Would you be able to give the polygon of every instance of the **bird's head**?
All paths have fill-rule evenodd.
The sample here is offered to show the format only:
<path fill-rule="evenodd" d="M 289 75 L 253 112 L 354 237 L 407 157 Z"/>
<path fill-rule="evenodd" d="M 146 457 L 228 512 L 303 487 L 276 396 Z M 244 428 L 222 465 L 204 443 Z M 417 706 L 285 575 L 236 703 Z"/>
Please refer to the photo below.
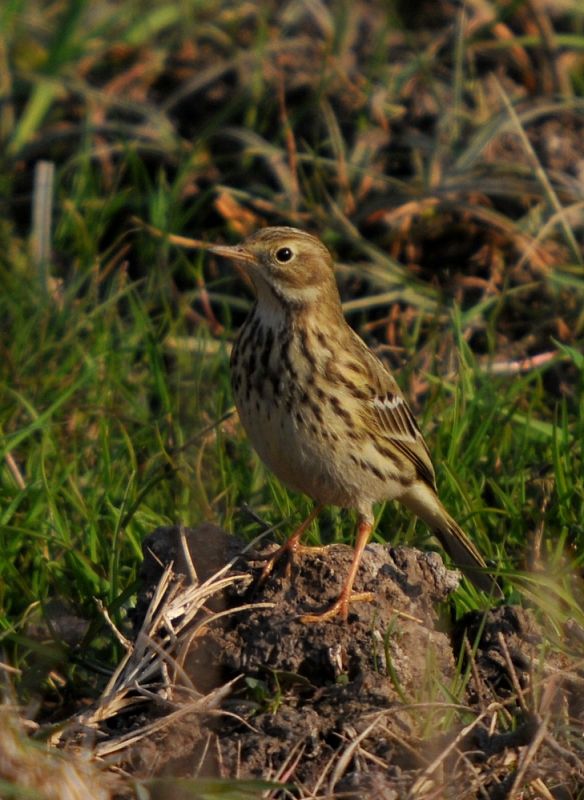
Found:
<path fill-rule="evenodd" d="M 268 227 L 258 231 L 238 245 L 232 246 L 214 245 L 207 247 L 213 253 L 231 259 L 252 281 L 260 304 L 279 304 L 289 309 L 313 307 L 320 304 L 339 305 L 339 297 L 334 275 L 332 258 L 327 248 L 315 237 L 298 229 L 287 227 Z"/>

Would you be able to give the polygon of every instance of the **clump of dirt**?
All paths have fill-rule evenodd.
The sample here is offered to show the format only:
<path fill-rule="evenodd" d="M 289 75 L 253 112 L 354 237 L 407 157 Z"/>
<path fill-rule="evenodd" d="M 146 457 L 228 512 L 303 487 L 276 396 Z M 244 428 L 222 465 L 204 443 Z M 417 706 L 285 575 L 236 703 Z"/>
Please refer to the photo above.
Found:
<path fill-rule="evenodd" d="M 228 583 L 211 601 L 215 617 L 190 638 L 180 666 L 195 692 L 210 696 L 232 682 L 213 711 L 173 715 L 172 724 L 162 725 L 126 750 L 126 764 L 138 777 L 161 776 L 268 778 L 296 785 L 298 797 L 396 798 L 415 791 L 417 796 L 506 797 L 514 787 L 547 777 L 568 796 L 584 783 L 584 771 L 579 757 L 551 734 L 551 720 L 562 717 L 581 723 L 580 675 L 569 671 L 566 658 L 542 653 L 540 631 L 532 615 L 519 607 L 505 606 L 469 615 L 454 626 L 447 624 L 444 602 L 458 585 L 458 573 L 446 569 L 437 553 L 372 544 L 365 551 L 355 590 L 372 593 L 373 601 L 354 603 L 348 621 L 303 622 L 302 613 L 321 610 L 336 597 L 351 560 L 351 549 L 342 545 L 299 555 L 289 569 L 274 574 L 262 586 L 257 580 L 266 552 L 236 556 L 244 545 L 220 529 L 208 524 L 195 529 L 160 528 L 144 542 L 143 588 L 134 619 L 138 627 L 158 589 L 163 568 L 171 562 L 186 583 L 207 580 L 232 559 L 231 569 L 252 579 Z M 152 709 L 151 719 L 164 720 L 159 707 Z M 125 719 L 129 730 L 138 724 L 130 713 Z M 545 700 L 543 713 L 536 701 L 535 689 Z M 149 723 L 142 711 L 139 725 Z M 124 721 L 116 720 L 116 736 Z"/>

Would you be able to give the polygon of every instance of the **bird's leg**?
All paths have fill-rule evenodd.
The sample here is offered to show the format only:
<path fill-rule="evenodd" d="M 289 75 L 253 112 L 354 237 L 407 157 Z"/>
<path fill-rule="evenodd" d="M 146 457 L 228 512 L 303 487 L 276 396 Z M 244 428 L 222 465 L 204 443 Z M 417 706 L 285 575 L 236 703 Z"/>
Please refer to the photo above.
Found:
<path fill-rule="evenodd" d="M 274 553 L 267 557 L 267 562 L 263 569 L 259 579 L 260 584 L 265 582 L 273 570 L 274 566 L 285 555 L 292 559 L 297 552 L 313 551 L 321 552 L 326 548 L 322 547 L 310 547 L 301 545 L 301 538 L 311 524 L 318 516 L 323 508 L 323 504 L 318 504 L 313 509 L 307 518 L 301 523 L 287 540 Z"/>
<path fill-rule="evenodd" d="M 364 549 L 370 537 L 373 526 L 372 520 L 361 518 L 359 521 L 353 559 L 349 572 L 338 598 L 328 609 L 318 614 L 308 614 L 302 615 L 301 620 L 308 623 L 325 621 L 338 615 L 344 621 L 348 619 L 349 606 L 351 602 L 362 601 L 372 601 L 375 596 L 371 593 L 363 593 L 353 594 L 352 590 Z"/>

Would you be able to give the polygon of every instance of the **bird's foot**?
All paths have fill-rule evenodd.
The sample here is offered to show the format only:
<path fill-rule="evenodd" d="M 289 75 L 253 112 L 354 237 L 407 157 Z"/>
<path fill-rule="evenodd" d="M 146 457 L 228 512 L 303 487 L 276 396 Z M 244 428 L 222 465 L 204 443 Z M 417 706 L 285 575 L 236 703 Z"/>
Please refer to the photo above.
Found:
<path fill-rule="evenodd" d="M 267 556 L 260 556 L 255 560 L 266 560 L 266 563 L 261 573 L 258 583 L 261 587 L 264 584 L 273 571 L 274 567 L 283 556 L 287 558 L 286 567 L 286 576 L 289 580 L 291 573 L 291 566 L 294 556 L 299 553 L 309 552 L 323 552 L 324 547 L 320 547 L 314 548 L 305 546 L 301 544 L 301 538 L 312 522 L 318 515 L 322 509 L 322 504 L 315 506 L 309 515 L 297 528 L 284 544 L 279 547 L 275 552 Z"/>
<path fill-rule="evenodd" d="M 284 558 L 286 559 L 285 574 L 286 579 L 290 579 L 292 565 L 295 557 L 302 554 L 321 554 L 327 550 L 327 546 L 312 546 L 302 545 L 298 540 L 291 537 L 274 552 L 270 554 L 258 556 L 255 560 L 262 561 L 266 561 L 258 580 L 260 586 L 264 584 L 272 573 L 276 565 Z"/>
<path fill-rule="evenodd" d="M 350 604 L 356 602 L 372 602 L 375 598 L 375 594 L 370 592 L 356 593 L 346 593 L 342 592 L 337 600 L 328 608 L 324 611 L 316 614 L 303 614 L 300 618 L 301 622 L 306 623 L 317 623 L 326 621 L 338 617 L 343 621 L 348 620 L 349 608 Z"/>

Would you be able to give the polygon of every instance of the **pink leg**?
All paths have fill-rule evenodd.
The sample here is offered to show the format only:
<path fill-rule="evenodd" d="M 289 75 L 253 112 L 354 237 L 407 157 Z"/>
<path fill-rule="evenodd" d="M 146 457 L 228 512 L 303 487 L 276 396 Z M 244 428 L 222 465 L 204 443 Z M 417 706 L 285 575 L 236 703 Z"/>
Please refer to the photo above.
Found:
<path fill-rule="evenodd" d="M 352 594 L 352 590 L 364 549 L 370 537 L 373 526 L 370 520 L 361 519 L 358 526 L 354 554 L 349 573 L 338 598 L 330 607 L 320 614 L 306 614 L 301 617 L 303 622 L 320 622 L 338 616 L 343 620 L 347 620 L 350 602 L 366 600 L 370 602 L 373 598 L 372 593 Z"/>

